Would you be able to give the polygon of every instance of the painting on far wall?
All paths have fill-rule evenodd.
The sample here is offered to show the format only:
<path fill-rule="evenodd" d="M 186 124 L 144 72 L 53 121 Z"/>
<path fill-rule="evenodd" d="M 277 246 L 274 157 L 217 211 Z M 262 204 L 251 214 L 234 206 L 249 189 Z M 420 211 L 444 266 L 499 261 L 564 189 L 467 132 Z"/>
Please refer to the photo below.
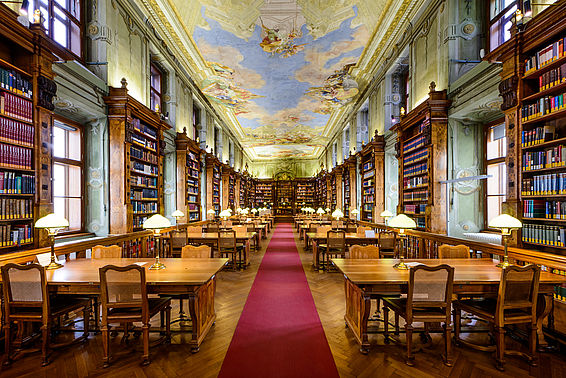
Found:
<path fill-rule="evenodd" d="M 364 24 L 365 18 L 359 17 L 357 6 L 337 3 L 323 5 L 316 2 L 301 0 L 265 1 L 255 8 L 249 1 L 239 2 L 224 2 L 221 8 L 213 0 L 202 0 L 201 19 L 196 25 L 192 37 L 210 69 L 211 74 L 200 83 L 203 91 L 212 101 L 233 112 L 245 135 L 243 147 L 253 149 L 257 158 L 312 157 L 329 142 L 324 130 L 333 112 L 352 101 L 358 93 L 358 85 L 351 72 L 363 52 L 372 28 Z M 332 13 L 332 23 L 312 19 L 316 14 Z"/>

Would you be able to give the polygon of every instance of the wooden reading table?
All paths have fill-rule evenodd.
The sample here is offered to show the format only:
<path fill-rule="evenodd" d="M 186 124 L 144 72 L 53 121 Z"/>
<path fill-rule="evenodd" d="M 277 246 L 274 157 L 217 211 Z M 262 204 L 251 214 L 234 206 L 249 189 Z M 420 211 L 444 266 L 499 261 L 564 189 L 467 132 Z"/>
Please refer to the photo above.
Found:
<path fill-rule="evenodd" d="M 218 245 L 218 232 L 207 232 L 195 233 L 189 232 L 187 235 L 188 242 L 191 243 L 213 244 Z M 255 232 L 236 232 L 236 239 L 237 243 L 245 243 L 244 254 L 244 260 L 246 265 L 249 265 L 250 259 L 250 241 L 258 234 Z"/>
<path fill-rule="evenodd" d="M 331 261 L 344 276 L 345 280 L 346 311 L 345 318 L 346 324 L 352 331 L 361 347 L 360 351 L 365 354 L 369 350 L 368 331 L 368 319 L 370 315 L 371 304 L 370 300 L 371 294 L 402 294 L 407 293 L 409 270 L 397 270 L 392 266 L 399 260 L 395 259 L 331 259 Z M 497 294 L 501 277 L 501 269 L 496 267 L 496 263 L 490 259 L 419 259 L 406 261 L 415 261 L 434 266 L 442 264 L 447 264 L 454 267 L 454 281 L 453 290 L 454 294 L 477 296 L 488 294 Z M 539 344 L 546 344 L 542 337 L 542 322 L 552 309 L 554 286 L 559 285 L 566 282 L 566 277 L 541 271 L 539 293 L 539 299 L 537 304 Z"/>
<path fill-rule="evenodd" d="M 327 232 L 318 232 L 314 233 L 306 232 L 306 238 L 308 238 L 312 241 L 313 255 L 313 265 L 315 269 L 319 270 L 320 260 L 320 250 L 319 245 L 326 243 L 327 239 Z M 355 233 L 345 233 L 345 240 L 346 246 L 360 244 L 358 245 L 378 244 L 378 235 L 371 237 Z"/>

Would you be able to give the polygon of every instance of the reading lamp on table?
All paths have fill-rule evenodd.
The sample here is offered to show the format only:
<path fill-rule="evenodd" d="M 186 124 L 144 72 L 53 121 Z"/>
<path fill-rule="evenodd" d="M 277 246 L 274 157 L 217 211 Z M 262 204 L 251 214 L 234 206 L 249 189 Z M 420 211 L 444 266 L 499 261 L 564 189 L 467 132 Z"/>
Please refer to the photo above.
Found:
<path fill-rule="evenodd" d="M 402 270 L 407 270 L 408 266 L 404 263 L 402 254 L 404 248 L 403 241 L 406 236 L 405 229 L 416 229 L 416 222 L 404 214 L 399 214 L 389 220 L 389 226 L 398 229 L 398 235 L 400 236 L 401 246 L 401 250 L 399 255 L 400 261 L 393 267 Z"/>
<path fill-rule="evenodd" d="M 180 218 L 184 217 L 184 213 L 179 210 L 176 210 L 170 215 L 175 218 L 176 222 L 176 227 L 178 232 L 179 227 L 178 226 L 179 222 L 179 218 Z"/>
<path fill-rule="evenodd" d="M 149 230 L 153 231 L 153 235 L 156 240 L 156 252 L 155 256 L 156 260 L 149 268 L 151 270 L 160 270 L 165 269 L 165 265 L 160 262 L 160 252 L 161 242 L 160 244 L 161 230 L 172 226 L 169 220 L 160 214 L 156 214 L 151 217 L 145 220 L 143 224 L 143 228 Z"/>
<path fill-rule="evenodd" d="M 496 228 L 501 230 L 502 237 L 504 246 L 504 260 L 497 265 L 496 267 L 505 268 L 511 265 L 508 260 L 508 239 L 511 235 L 512 231 L 522 228 L 522 223 L 517 219 L 507 214 L 502 214 L 492 219 L 487 225 L 491 228 Z"/>
<path fill-rule="evenodd" d="M 69 226 L 68 220 L 54 213 L 51 213 L 37 220 L 35 224 L 35 228 L 42 229 L 46 229 L 48 234 L 50 243 L 51 251 L 51 259 L 50 263 L 45 268 L 49 270 L 57 269 L 63 267 L 63 265 L 57 262 L 57 260 L 54 249 L 54 245 L 55 237 L 60 230 L 65 228 Z"/>

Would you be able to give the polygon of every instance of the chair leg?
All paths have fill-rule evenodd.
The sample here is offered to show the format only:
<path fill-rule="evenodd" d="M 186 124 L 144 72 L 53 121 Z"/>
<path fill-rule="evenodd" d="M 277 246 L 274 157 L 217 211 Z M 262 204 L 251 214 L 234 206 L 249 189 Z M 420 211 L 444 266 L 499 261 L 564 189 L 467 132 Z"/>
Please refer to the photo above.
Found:
<path fill-rule="evenodd" d="M 87 340 L 89 335 L 89 331 L 90 313 L 90 306 L 85 306 L 85 307 L 83 310 L 83 321 L 84 325 L 83 336 L 85 340 Z"/>
<path fill-rule="evenodd" d="M 496 339 L 496 356 L 495 354 L 496 362 L 496 368 L 501 371 L 505 371 L 504 366 L 505 362 L 504 358 L 505 348 L 505 331 L 503 327 L 495 327 Z"/>
<path fill-rule="evenodd" d="M 538 357 L 536 347 L 537 349 L 537 343 L 538 339 L 537 332 L 537 324 L 535 323 L 529 325 L 529 360 L 530 365 L 534 367 L 538 366 Z"/>
<path fill-rule="evenodd" d="M 395 315 L 395 329 L 394 333 L 397 337 L 399 334 L 399 316 L 396 312 Z"/>
<path fill-rule="evenodd" d="M 102 324 L 101 333 L 102 331 L 103 351 L 103 367 L 105 368 L 109 366 L 110 364 L 110 333 L 107 324 Z"/>
<path fill-rule="evenodd" d="M 50 324 L 49 322 L 46 324 L 42 324 L 41 330 L 42 332 L 42 357 L 41 355 L 42 362 L 42 366 L 47 366 L 49 363 L 48 354 L 48 350 L 50 335 Z"/>
<path fill-rule="evenodd" d="M 461 310 L 458 308 L 454 308 L 453 311 L 454 332 L 454 342 L 456 346 L 460 346 L 460 341 L 461 321 Z"/>
<path fill-rule="evenodd" d="M 6 366 L 11 364 L 11 355 L 12 357 L 11 350 L 11 322 L 7 321 L 4 325 L 5 348 L 5 354 L 3 364 L 4 365 Z"/>
<path fill-rule="evenodd" d="M 141 365 L 146 366 L 150 364 L 149 353 L 149 332 L 150 324 L 148 323 L 143 323 L 142 327 L 143 339 L 143 353 L 142 359 L 143 361 Z"/>
<path fill-rule="evenodd" d="M 412 350 L 412 339 L 413 329 L 412 324 L 405 323 L 406 339 L 406 364 L 409 366 L 414 366 L 414 356 Z"/>
<path fill-rule="evenodd" d="M 169 343 L 171 342 L 171 326 L 170 328 L 171 322 L 171 306 L 167 306 L 165 311 L 166 319 L 166 342 Z"/>
<path fill-rule="evenodd" d="M 452 328 L 450 324 L 445 323 L 443 326 L 444 330 L 444 338 L 445 350 L 444 361 L 445 365 L 450 367 L 453 366 L 452 354 L 451 333 Z"/>
<path fill-rule="evenodd" d="M 93 313 L 94 319 L 95 331 L 96 333 L 100 331 L 100 326 L 99 322 L 100 318 L 100 304 L 97 297 L 96 296 L 93 300 Z"/>
<path fill-rule="evenodd" d="M 390 343 L 389 334 L 389 328 L 388 330 L 389 324 L 389 309 L 385 304 L 383 308 L 384 329 L 383 336 L 384 334 L 384 341 L 387 345 L 388 344 Z"/>

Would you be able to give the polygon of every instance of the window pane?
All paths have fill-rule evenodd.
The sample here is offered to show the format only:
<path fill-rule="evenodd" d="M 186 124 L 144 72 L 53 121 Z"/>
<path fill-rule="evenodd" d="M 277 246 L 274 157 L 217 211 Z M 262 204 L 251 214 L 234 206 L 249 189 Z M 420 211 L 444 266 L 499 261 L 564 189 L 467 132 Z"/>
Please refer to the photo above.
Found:
<path fill-rule="evenodd" d="M 81 168 L 77 166 L 73 166 L 69 165 L 68 168 L 68 196 L 72 197 L 76 197 L 81 198 L 81 183 L 82 181 Z"/>
<path fill-rule="evenodd" d="M 66 201 L 65 198 L 59 197 L 55 197 L 54 200 L 54 213 L 67 219 Z"/>
<path fill-rule="evenodd" d="M 66 134 L 65 130 L 59 127 L 55 126 L 53 128 L 53 153 L 54 157 L 66 158 Z"/>
<path fill-rule="evenodd" d="M 506 148 L 505 127 L 504 123 L 499 125 L 494 126 L 489 129 L 487 139 L 487 156 L 486 156 L 488 160 L 505 157 L 506 155 Z"/>
<path fill-rule="evenodd" d="M 69 221 L 70 227 L 69 225 L 69 230 L 81 230 L 81 216 L 82 210 L 81 206 L 82 206 L 80 198 L 71 198 L 66 201 L 68 201 L 68 210 L 69 212 L 67 218 Z"/>
<path fill-rule="evenodd" d="M 55 2 L 61 6 L 63 8 L 67 8 L 66 0 L 55 0 Z"/>
<path fill-rule="evenodd" d="M 81 54 L 81 33 L 79 25 L 76 24 L 72 22 L 70 22 L 70 45 L 69 47 L 73 53 L 80 56 Z"/>
<path fill-rule="evenodd" d="M 68 47 L 67 40 L 67 28 L 66 24 L 60 21 L 60 20 L 56 18 L 54 19 L 53 32 L 53 39 L 62 46 L 66 48 Z"/>
<path fill-rule="evenodd" d="M 57 163 L 55 163 L 53 167 L 53 191 L 55 197 L 66 196 L 66 185 L 65 185 L 67 177 L 66 172 L 65 165 Z"/>
<path fill-rule="evenodd" d="M 78 129 L 72 130 L 67 131 L 69 140 L 67 149 L 68 153 L 67 158 L 74 160 L 81 161 L 81 131 Z"/>
<path fill-rule="evenodd" d="M 504 201 L 505 197 L 501 196 L 491 196 L 487 197 L 487 220 L 488 222 L 497 216 L 501 213 L 502 204 Z"/>
<path fill-rule="evenodd" d="M 487 178 L 487 195 L 506 195 L 506 167 L 505 163 L 494 164 L 488 165 L 487 170 L 487 174 L 492 177 Z"/>

